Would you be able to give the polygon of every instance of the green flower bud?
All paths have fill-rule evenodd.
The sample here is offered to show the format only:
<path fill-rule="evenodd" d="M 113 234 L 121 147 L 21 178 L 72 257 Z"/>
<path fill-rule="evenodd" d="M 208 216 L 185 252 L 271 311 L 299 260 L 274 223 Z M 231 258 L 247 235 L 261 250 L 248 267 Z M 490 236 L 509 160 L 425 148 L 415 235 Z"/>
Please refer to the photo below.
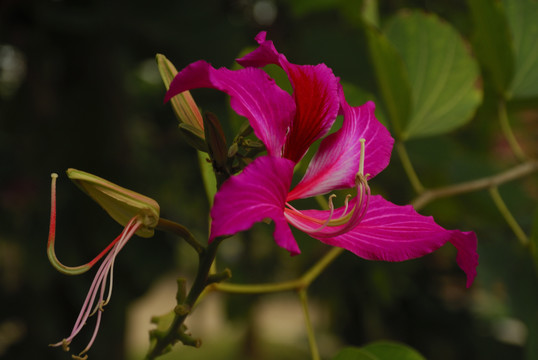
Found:
<path fill-rule="evenodd" d="M 147 238 L 154 236 L 154 229 L 158 223 L 160 215 L 160 209 L 159 205 L 155 200 L 130 190 L 117 185 L 106 180 L 86 172 L 70 168 L 67 172 L 68 177 L 102 207 L 112 218 L 123 226 L 125 226 L 137 215 L 142 225 L 136 233 L 139 236 Z"/>

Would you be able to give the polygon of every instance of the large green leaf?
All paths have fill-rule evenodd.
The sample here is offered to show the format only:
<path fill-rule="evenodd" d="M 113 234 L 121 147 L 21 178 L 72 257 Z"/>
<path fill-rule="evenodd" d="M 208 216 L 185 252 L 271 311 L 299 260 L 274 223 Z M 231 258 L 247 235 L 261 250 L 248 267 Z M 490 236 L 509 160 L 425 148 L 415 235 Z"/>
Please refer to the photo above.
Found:
<path fill-rule="evenodd" d="M 382 101 L 388 116 L 396 137 L 402 138 L 402 132 L 410 113 L 411 108 L 410 87 L 404 64 L 401 57 L 393 46 L 384 35 L 372 26 L 365 25 L 365 30 L 368 41 L 369 52 L 377 79 L 378 86 Z"/>
<path fill-rule="evenodd" d="M 387 26 L 385 32 L 387 37 L 400 53 L 407 70 L 411 88 L 412 98 L 412 112 L 403 130 L 403 139 L 409 138 L 429 136 L 447 132 L 469 121 L 480 103 L 482 96 L 482 92 L 478 85 L 479 71 L 477 63 L 467 50 L 464 42 L 457 31 L 434 15 L 428 15 L 421 12 L 405 12 L 397 15 Z"/>
<path fill-rule="evenodd" d="M 512 79 L 513 74 L 514 62 L 513 46 L 511 39 L 506 17 L 501 4 L 498 0 L 468 0 L 468 4 L 471 11 L 474 26 L 473 37 L 473 47 L 481 63 L 496 89 L 499 94 L 506 95 L 508 87 Z"/>
<path fill-rule="evenodd" d="M 386 341 L 382 341 L 369 344 L 361 348 L 345 348 L 338 353 L 332 360 L 426 360 L 422 355 L 412 348 L 402 344 Z"/>
<path fill-rule="evenodd" d="M 515 62 L 514 76 L 509 91 L 510 98 L 529 98 L 538 96 L 538 2 L 529 0 L 503 0 L 506 15 L 512 35 L 514 48 Z"/>
<path fill-rule="evenodd" d="M 378 358 L 373 355 L 366 352 L 359 348 L 349 347 L 341 350 L 332 360 L 379 360 Z"/>

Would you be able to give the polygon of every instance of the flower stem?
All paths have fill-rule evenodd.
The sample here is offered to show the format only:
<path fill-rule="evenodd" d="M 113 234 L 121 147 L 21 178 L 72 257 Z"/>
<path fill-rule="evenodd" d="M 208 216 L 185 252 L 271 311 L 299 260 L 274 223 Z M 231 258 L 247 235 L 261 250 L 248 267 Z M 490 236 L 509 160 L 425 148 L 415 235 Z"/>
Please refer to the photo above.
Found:
<path fill-rule="evenodd" d="M 415 171 L 403 142 L 397 141 L 395 145 L 396 149 L 401 161 L 403 167 L 414 190 L 417 194 L 421 194 L 426 190 L 420 181 L 416 172 Z"/>
<path fill-rule="evenodd" d="M 321 259 L 299 278 L 294 280 L 271 284 L 242 284 L 216 283 L 207 287 L 205 291 L 212 289 L 230 293 L 253 294 L 276 292 L 291 290 L 296 290 L 299 296 L 302 305 L 310 350 L 312 355 L 312 360 L 319 360 L 320 356 L 315 338 L 315 335 L 310 318 L 307 299 L 307 288 L 344 250 L 343 248 L 334 247 L 324 255 Z"/>
<path fill-rule="evenodd" d="M 309 313 L 306 288 L 301 288 L 298 292 L 301 303 L 302 304 L 303 312 L 305 318 L 305 322 L 307 333 L 309 345 L 312 357 L 312 360 L 319 360 L 320 358 L 318 348 L 315 337 L 315 333 L 312 325 Z"/>
<path fill-rule="evenodd" d="M 200 255 L 204 253 L 205 249 L 203 245 L 201 245 L 187 228 L 175 222 L 162 218 L 160 218 L 157 225 L 157 229 L 170 232 L 182 238 Z"/>
<path fill-rule="evenodd" d="M 296 279 L 282 282 L 265 284 L 246 284 L 218 283 L 212 284 L 210 289 L 229 293 L 244 294 L 257 294 L 279 292 L 285 291 L 306 289 L 344 250 L 343 248 L 333 247 L 322 258 L 300 277 Z"/>
<path fill-rule="evenodd" d="M 199 263 L 197 275 L 191 288 L 185 300 L 182 304 L 178 304 L 184 311 L 175 313 L 172 323 L 163 335 L 158 337 L 155 345 L 145 357 L 149 360 L 154 359 L 166 352 L 169 347 L 179 341 L 184 334 L 182 330 L 182 326 L 186 318 L 191 312 L 199 296 L 208 285 L 209 272 L 216 255 L 217 248 L 224 237 L 217 238 L 208 246 L 206 250 L 199 254 Z"/>
<path fill-rule="evenodd" d="M 529 246 L 529 240 L 527 236 L 509 210 L 502 198 L 498 190 L 497 186 L 493 186 L 489 188 L 490 194 L 495 204 L 518 239 L 523 246 Z"/>
<path fill-rule="evenodd" d="M 504 100 L 500 100 L 498 110 L 498 114 L 501 128 L 505 136 L 506 140 L 507 140 L 512 151 L 518 160 L 522 162 L 526 160 L 527 157 L 515 137 L 511 127 L 509 121 L 506 109 L 506 105 Z"/>
<path fill-rule="evenodd" d="M 419 209 L 423 207 L 427 204 L 437 199 L 470 192 L 487 189 L 493 186 L 497 186 L 510 181 L 520 178 L 538 171 L 538 161 L 534 160 L 529 160 L 503 172 L 490 176 L 470 181 L 439 188 L 426 190 L 411 202 L 415 209 Z"/>

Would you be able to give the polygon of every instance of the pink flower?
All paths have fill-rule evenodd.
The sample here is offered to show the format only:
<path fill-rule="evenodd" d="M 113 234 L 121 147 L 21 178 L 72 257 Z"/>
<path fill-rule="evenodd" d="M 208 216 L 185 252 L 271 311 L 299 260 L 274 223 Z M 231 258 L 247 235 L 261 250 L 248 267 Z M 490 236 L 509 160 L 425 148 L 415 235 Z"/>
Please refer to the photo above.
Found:
<path fill-rule="evenodd" d="M 388 165 L 394 141 L 387 130 L 374 116 L 375 105 L 371 102 L 354 108 L 347 104 L 339 80 L 325 64 L 313 65 L 298 65 L 290 63 L 283 54 L 278 53 L 272 42 L 265 39 L 265 31 L 255 37 L 260 47 L 237 61 L 246 68 L 234 71 L 223 68 L 216 69 L 206 62 L 198 61 L 189 65 L 175 77 L 166 96 L 166 100 L 183 91 L 202 87 L 218 89 L 228 94 L 234 111 L 248 119 L 256 135 L 266 146 L 267 154 L 256 159 L 239 174 L 226 180 L 216 194 L 211 214 L 212 222 L 210 241 L 219 236 L 230 235 L 250 228 L 254 223 L 269 218 L 275 223 L 274 237 L 277 244 L 295 255 L 300 251 L 288 224 L 329 245 L 342 247 L 365 259 L 391 261 L 401 261 L 422 256 L 434 251 L 449 241 L 458 249 L 457 262 L 467 275 L 467 287 L 475 277 L 478 260 L 476 235 L 472 232 L 445 229 L 435 223 L 433 218 L 420 215 L 410 206 L 398 206 L 376 195 L 371 196 L 367 182 Z M 346 198 L 345 205 L 335 209 L 332 204 L 333 194 L 329 198 L 329 210 L 298 210 L 289 203 L 295 200 L 325 194 L 334 189 L 356 188 L 356 198 Z M 302 180 L 290 190 L 294 169 L 314 141 L 324 137 Z M 286 72 L 294 90 L 292 96 L 283 90 L 259 67 L 275 63 Z M 343 115 L 343 126 L 333 134 L 327 135 L 338 114 Z"/>

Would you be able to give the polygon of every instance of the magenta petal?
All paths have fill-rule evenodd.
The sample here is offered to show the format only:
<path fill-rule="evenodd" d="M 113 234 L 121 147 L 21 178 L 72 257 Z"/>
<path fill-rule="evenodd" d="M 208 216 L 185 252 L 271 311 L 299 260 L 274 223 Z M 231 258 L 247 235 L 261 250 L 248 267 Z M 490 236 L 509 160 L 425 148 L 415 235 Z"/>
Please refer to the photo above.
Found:
<path fill-rule="evenodd" d="M 464 232 L 457 230 L 450 231 L 451 235 L 449 242 L 453 244 L 457 248 L 458 252 L 456 259 L 457 263 L 464 271 L 467 275 L 467 287 L 470 287 L 477 274 L 478 259 L 477 248 L 477 238 L 475 232 Z"/>
<path fill-rule="evenodd" d="M 273 64 L 280 65 L 282 56 L 285 59 L 284 55 L 278 53 L 272 41 L 266 40 L 266 32 L 262 31 L 254 38 L 260 46 L 255 50 L 239 59 L 236 60 L 239 64 L 245 67 L 263 67 L 269 64 Z"/>
<path fill-rule="evenodd" d="M 325 138 L 321 143 L 317 152 L 311 161 L 305 175 L 299 184 L 288 194 L 288 201 L 323 194 L 335 189 L 355 187 L 355 177 L 359 169 L 361 148 L 360 138 L 365 138 L 364 174 L 369 174 L 369 179 L 377 174 L 388 165 L 394 141 L 387 129 L 374 116 L 375 105 L 372 101 L 358 107 L 350 107 L 345 101 L 342 90 L 340 90 L 340 99 L 344 116 L 344 121 L 341 129 Z"/>
<path fill-rule="evenodd" d="M 296 112 L 287 137 L 284 152 L 285 157 L 297 162 L 302 158 L 312 143 L 316 140 L 327 134 L 334 122 L 338 113 L 339 106 L 338 89 L 339 84 L 331 69 L 324 64 L 314 65 L 296 65 L 288 63 L 284 67 L 293 86 L 296 106 Z"/>
<path fill-rule="evenodd" d="M 256 50 L 237 60 L 242 66 L 262 67 L 268 64 L 277 64 L 285 70 L 294 89 L 294 94 L 296 106 L 296 113 L 289 131 L 284 151 L 284 157 L 297 162 L 302 158 L 312 143 L 316 140 L 327 134 L 335 120 L 339 109 L 338 86 L 338 80 L 334 75 L 331 69 L 324 64 L 312 65 L 298 65 L 290 63 L 283 54 L 278 53 L 271 41 L 265 39 L 266 33 L 262 32 L 255 38 L 260 45 Z"/>
<path fill-rule="evenodd" d="M 359 129 L 359 133 L 356 134 L 357 138 L 365 138 L 365 146 L 364 175 L 368 174 L 368 179 L 372 178 L 386 168 L 389 164 L 394 141 L 389 132 L 375 117 L 375 104 L 370 101 L 361 106 L 355 107 L 349 106 L 345 99 L 342 91 L 340 94 L 341 108 L 345 119 L 354 119 L 353 122 Z"/>
<path fill-rule="evenodd" d="M 242 173 L 226 180 L 215 196 L 214 204 L 211 213 L 212 220 L 210 241 L 219 236 L 230 235 L 248 229 L 255 223 L 268 218 L 272 219 L 275 224 L 274 238 L 278 245 L 289 251 L 293 255 L 301 253 L 284 216 L 285 199 L 292 180 L 294 163 L 288 159 L 269 156 L 264 156 L 256 159 L 244 169 Z"/>
<path fill-rule="evenodd" d="M 327 244 L 344 248 L 363 258 L 371 260 L 400 261 L 421 257 L 436 250 L 447 242 L 451 242 L 458 250 L 457 263 L 467 275 L 467 286 L 471 285 L 476 275 L 476 268 L 478 264 L 477 243 L 476 235 L 472 232 L 462 232 L 458 230 L 447 230 L 436 224 L 431 216 L 423 216 L 417 213 L 411 205 L 399 206 L 391 203 L 377 195 L 371 197 L 368 210 L 365 217 L 357 227 L 347 233 L 331 238 L 316 237 L 315 233 L 310 235 Z M 302 212 L 306 215 L 323 219 L 327 212 L 310 210 Z"/>
<path fill-rule="evenodd" d="M 208 62 L 198 61 L 191 64 L 177 74 L 173 80 L 165 97 L 165 101 L 186 90 L 197 88 L 212 88 L 220 90 L 230 95 L 232 108 L 240 115 L 245 116 L 249 121 L 256 135 L 266 146 L 268 153 L 275 156 L 280 156 L 286 133 L 295 112 L 295 103 L 289 94 L 277 86 L 274 81 L 262 69 L 250 68 L 233 71 L 225 68 L 214 69 Z"/>

